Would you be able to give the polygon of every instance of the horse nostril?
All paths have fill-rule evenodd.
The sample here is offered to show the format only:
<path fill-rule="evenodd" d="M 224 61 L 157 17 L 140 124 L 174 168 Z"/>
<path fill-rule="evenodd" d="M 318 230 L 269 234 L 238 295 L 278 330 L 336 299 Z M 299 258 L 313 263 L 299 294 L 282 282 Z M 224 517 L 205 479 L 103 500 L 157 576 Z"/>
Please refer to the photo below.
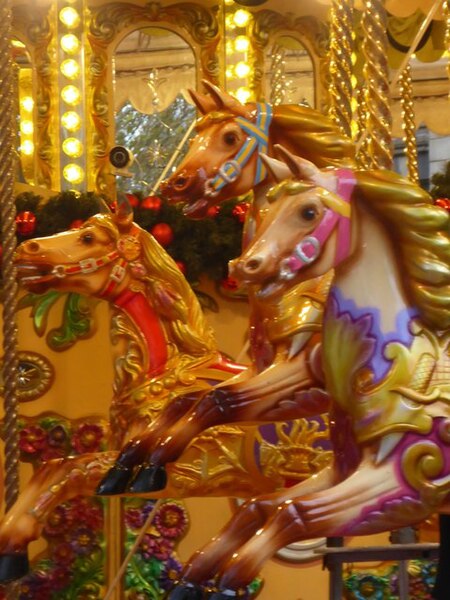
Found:
<path fill-rule="evenodd" d="M 262 261 L 260 258 L 253 258 L 248 260 L 245 264 L 245 270 L 248 272 L 254 272 L 258 270 L 260 268 Z"/>
<path fill-rule="evenodd" d="M 40 248 L 40 244 L 36 241 L 35 240 L 31 240 L 24 243 L 25 250 L 31 253 L 35 253 L 39 252 Z"/>

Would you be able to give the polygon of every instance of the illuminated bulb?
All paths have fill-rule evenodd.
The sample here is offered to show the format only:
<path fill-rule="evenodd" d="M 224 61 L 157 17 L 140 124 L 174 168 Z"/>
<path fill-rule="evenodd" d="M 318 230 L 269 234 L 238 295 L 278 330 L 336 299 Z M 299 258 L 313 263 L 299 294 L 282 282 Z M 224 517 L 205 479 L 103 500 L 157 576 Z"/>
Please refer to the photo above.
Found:
<path fill-rule="evenodd" d="M 250 66 L 246 63 L 242 61 L 241 61 L 236 64 L 235 68 L 235 72 L 238 78 L 244 78 L 248 76 L 250 72 Z"/>
<path fill-rule="evenodd" d="M 22 107 L 25 111 L 30 112 L 33 110 L 34 105 L 34 101 L 32 97 L 30 96 L 25 96 L 21 98 L 20 103 Z"/>
<path fill-rule="evenodd" d="M 76 112 L 72 111 L 67 111 L 62 115 L 61 120 L 62 125 L 70 132 L 75 132 L 80 128 L 81 124 L 81 118 Z"/>
<path fill-rule="evenodd" d="M 67 34 L 61 37 L 60 44 L 63 51 L 69 54 L 74 54 L 78 52 L 80 48 L 80 40 L 73 34 Z"/>
<path fill-rule="evenodd" d="M 77 105 L 80 101 L 80 90 L 76 87 L 72 85 L 66 85 L 61 91 L 61 96 L 64 101 L 65 102 L 70 105 Z"/>
<path fill-rule="evenodd" d="M 250 42 L 249 38 L 243 35 L 239 35 L 241 36 L 237 36 L 234 42 L 234 47 L 237 52 L 244 52 L 248 51 L 250 44 Z"/>
<path fill-rule="evenodd" d="M 81 166 L 73 163 L 70 163 L 63 168 L 63 175 L 65 179 L 69 182 L 73 184 L 77 184 L 81 183 L 84 179 L 84 171 Z"/>
<path fill-rule="evenodd" d="M 32 141 L 28 140 L 26 140 L 21 144 L 20 149 L 22 154 L 29 156 L 33 154 L 34 150 L 34 145 Z"/>
<path fill-rule="evenodd" d="M 20 128 L 21 132 L 25 135 L 30 135 L 32 134 L 34 129 L 33 122 L 29 120 L 22 120 L 20 124 Z"/>
<path fill-rule="evenodd" d="M 62 144 L 62 147 L 65 154 L 71 157 L 76 158 L 80 157 L 83 153 L 83 146 L 81 142 L 77 138 L 71 137 L 64 140 Z"/>
<path fill-rule="evenodd" d="M 225 21 L 226 28 L 231 30 L 235 28 L 235 26 L 234 15 L 227 15 Z"/>
<path fill-rule="evenodd" d="M 60 64 L 60 69 L 63 75 L 69 79 L 74 79 L 78 77 L 80 72 L 80 68 L 79 64 L 76 60 L 72 59 L 66 59 Z"/>
<path fill-rule="evenodd" d="M 233 20 L 236 26 L 241 27 L 245 27 L 248 23 L 250 19 L 251 16 L 249 12 L 243 9 L 240 9 L 235 12 L 233 16 Z"/>
<path fill-rule="evenodd" d="M 236 91 L 235 95 L 238 100 L 242 103 L 244 104 L 248 101 L 251 96 L 251 92 L 249 88 L 245 87 L 241 87 Z"/>
<path fill-rule="evenodd" d="M 69 29 L 73 29 L 79 26 L 80 22 L 80 16 L 77 10 L 72 7 L 65 7 L 60 11 L 59 16 L 60 21 Z"/>

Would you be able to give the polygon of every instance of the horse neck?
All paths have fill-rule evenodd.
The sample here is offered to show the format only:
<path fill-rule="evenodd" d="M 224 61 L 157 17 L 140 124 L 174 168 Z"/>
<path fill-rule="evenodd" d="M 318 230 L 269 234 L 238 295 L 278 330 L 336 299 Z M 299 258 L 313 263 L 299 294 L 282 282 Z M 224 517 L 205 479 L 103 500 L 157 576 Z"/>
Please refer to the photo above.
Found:
<path fill-rule="evenodd" d="M 381 224 L 362 207 L 357 205 L 355 211 L 356 227 L 353 228 L 353 235 L 357 238 L 351 258 L 336 268 L 334 281 L 330 294 L 339 315 L 348 314 L 353 322 L 366 317 L 371 321 L 370 335 L 377 340 L 379 356 L 382 355 L 385 344 L 394 340 L 407 344 L 412 340 L 409 328 L 410 321 L 418 316 L 418 311 L 410 305 L 403 288 L 402 277 L 396 255 L 396 249 Z M 327 309 L 325 319 L 325 331 L 326 333 L 329 310 Z"/>
<path fill-rule="evenodd" d="M 148 377 L 153 377 L 162 373 L 166 365 L 168 358 L 168 349 L 166 335 L 161 321 L 157 313 L 147 298 L 143 293 L 126 289 L 117 296 L 113 301 L 114 306 L 127 315 L 139 337 L 144 351 L 144 361 L 145 363 L 143 371 Z"/>

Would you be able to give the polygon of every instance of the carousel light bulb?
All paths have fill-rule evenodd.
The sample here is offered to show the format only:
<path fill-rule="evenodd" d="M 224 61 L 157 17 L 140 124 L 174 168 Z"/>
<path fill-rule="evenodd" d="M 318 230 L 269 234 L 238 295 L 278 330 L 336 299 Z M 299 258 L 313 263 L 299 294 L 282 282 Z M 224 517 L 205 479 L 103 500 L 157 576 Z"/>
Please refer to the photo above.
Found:
<path fill-rule="evenodd" d="M 247 52 L 250 46 L 250 39 L 246 36 L 242 35 L 238 35 L 240 36 L 237 36 L 234 42 L 234 47 L 237 52 Z"/>
<path fill-rule="evenodd" d="M 73 184 L 77 184 L 81 183 L 84 179 L 84 171 L 81 166 L 74 163 L 70 163 L 63 168 L 63 176 L 68 182 Z"/>
<path fill-rule="evenodd" d="M 238 100 L 242 103 L 244 104 L 249 100 L 251 96 L 251 92 L 249 88 L 245 87 L 241 87 L 236 91 L 235 95 Z"/>
<path fill-rule="evenodd" d="M 60 11 L 59 16 L 60 21 L 69 29 L 74 29 L 78 27 L 81 21 L 80 16 L 78 12 L 75 8 L 71 7 L 65 7 Z"/>
<path fill-rule="evenodd" d="M 20 128 L 21 132 L 25 135 L 30 135 L 33 133 L 34 129 L 33 122 L 29 120 L 22 120 L 20 124 Z"/>
<path fill-rule="evenodd" d="M 76 86 L 70 85 L 66 85 L 61 91 L 61 96 L 64 102 L 70 105 L 75 105 L 79 103 L 81 98 L 80 97 L 80 90 Z"/>
<path fill-rule="evenodd" d="M 247 11 L 243 9 L 240 9 L 235 12 L 233 16 L 233 20 L 236 26 L 241 27 L 245 27 L 248 23 L 251 17 L 251 14 Z"/>
<path fill-rule="evenodd" d="M 80 73 L 80 68 L 79 64 L 76 60 L 72 59 L 66 59 L 61 63 L 60 68 L 62 74 L 69 79 L 74 79 L 78 77 Z"/>
<path fill-rule="evenodd" d="M 225 21 L 226 28 L 230 30 L 233 30 L 235 27 L 234 15 L 229 14 L 229 15 L 226 16 Z"/>
<path fill-rule="evenodd" d="M 236 64 L 235 69 L 236 76 L 240 78 L 244 78 L 248 76 L 250 72 L 250 66 L 246 63 L 242 61 L 241 61 Z"/>
<path fill-rule="evenodd" d="M 62 36 L 60 41 L 60 45 L 63 51 L 69 54 L 74 54 L 78 52 L 80 48 L 80 41 L 78 37 L 73 34 L 67 34 Z"/>
<path fill-rule="evenodd" d="M 81 117 L 74 111 L 66 111 L 61 117 L 61 122 L 63 126 L 70 132 L 74 132 L 78 130 L 81 126 Z"/>
<path fill-rule="evenodd" d="M 65 139 L 62 144 L 62 148 L 65 154 L 73 158 L 79 158 L 83 153 L 83 145 L 79 139 L 72 137 L 68 137 L 70 138 Z"/>
<path fill-rule="evenodd" d="M 33 154 L 34 150 L 34 146 L 33 142 L 29 140 L 26 140 L 21 144 L 20 149 L 22 154 L 29 156 Z"/>
<path fill-rule="evenodd" d="M 20 101 L 21 106 L 25 111 L 30 112 L 33 110 L 34 105 L 34 101 L 32 97 L 30 96 L 23 96 Z"/>

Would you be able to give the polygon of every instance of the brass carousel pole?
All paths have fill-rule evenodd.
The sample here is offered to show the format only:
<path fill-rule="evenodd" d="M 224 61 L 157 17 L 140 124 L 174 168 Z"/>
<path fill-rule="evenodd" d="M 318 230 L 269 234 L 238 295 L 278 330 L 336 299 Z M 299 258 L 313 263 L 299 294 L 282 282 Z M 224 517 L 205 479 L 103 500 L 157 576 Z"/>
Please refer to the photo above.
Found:
<path fill-rule="evenodd" d="M 367 125 L 367 134 L 369 138 L 369 151 L 372 168 L 392 168 L 392 120 L 389 102 L 389 75 L 387 57 L 388 43 L 386 30 L 387 26 L 386 12 L 384 8 L 382 0 L 372 0 L 366 4 L 362 17 L 362 26 L 364 33 L 363 53 L 365 58 L 364 73 L 364 79 L 366 83 Z"/>
<path fill-rule="evenodd" d="M 352 106 L 353 89 L 352 84 L 352 54 L 354 50 L 353 25 L 354 4 L 353 0 L 333 0 L 331 14 L 330 49 L 330 107 L 329 114 L 344 134 L 351 138 Z"/>
<path fill-rule="evenodd" d="M 418 185 L 419 177 L 417 148 L 415 132 L 416 130 L 411 71 L 411 66 L 408 64 L 401 75 L 399 80 L 400 88 L 400 98 L 402 109 L 402 117 L 403 121 L 402 126 L 404 133 L 404 139 L 406 147 L 406 151 L 409 179 Z"/>
<path fill-rule="evenodd" d="M 14 78 L 10 48 L 12 14 L 10 0 L 0 0 L 0 29 L 0 199 L 2 259 L 3 340 L 4 359 L 3 364 L 4 392 L 5 463 L 5 498 L 6 508 L 9 509 L 18 497 L 19 485 L 18 471 L 19 459 L 17 420 L 16 378 L 18 364 L 16 351 L 17 331 L 15 319 L 17 300 L 16 270 L 13 264 L 13 256 L 16 248 L 15 227 L 15 207 L 13 191 L 14 177 L 14 105 L 13 98 Z"/>

